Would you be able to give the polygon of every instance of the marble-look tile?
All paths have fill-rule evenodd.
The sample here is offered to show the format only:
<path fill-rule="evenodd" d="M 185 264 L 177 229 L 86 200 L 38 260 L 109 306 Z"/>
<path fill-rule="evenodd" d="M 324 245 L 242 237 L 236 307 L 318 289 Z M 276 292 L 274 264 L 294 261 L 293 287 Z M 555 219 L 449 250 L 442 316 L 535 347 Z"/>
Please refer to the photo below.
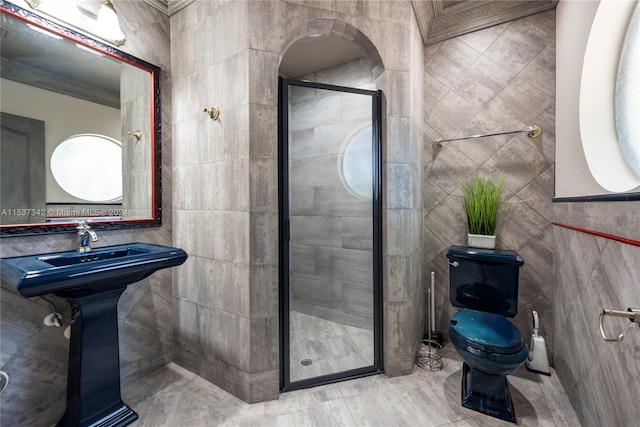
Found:
<path fill-rule="evenodd" d="M 465 43 L 479 52 L 484 52 L 496 39 L 505 30 L 509 23 L 504 23 L 499 25 L 493 26 L 466 34 L 458 37 L 457 39 Z"/>
<path fill-rule="evenodd" d="M 315 305 L 319 305 L 336 308 L 340 308 L 342 304 L 342 281 L 326 277 L 296 273 L 292 273 L 289 278 L 290 282 L 290 291 L 295 299 L 301 300 Z"/>
<path fill-rule="evenodd" d="M 500 91 L 504 89 L 507 85 L 515 76 L 512 72 L 504 69 L 483 56 L 480 56 L 477 60 L 452 86 L 453 90 L 477 106 L 482 106 L 492 100 Z"/>
<path fill-rule="evenodd" d="M 516 20 L 510 23 L 502 34 L 506 38 L 516 41 L 521 44 L 527 46 L 532 52 L 536 54 L 543 50 L 555 37 L 555 27 L 552 21 L 556 19 L 552 11 L 551 13 L 543 13 Z"/>
<path fill-rule="evenodd" d="M 373 364 L 373 331 L 354 327 L 293 311 L 291 315 L 291 375 L 292 381 L 348 370 Z M 304 358 L 310 358 L 314 363 L 309 366 L 303 366 L 298 362 Z"/>
<path fill-rule="evenodd" d="M 277 138 L 277 112 L 272 106 L 255 104 L 251 104 L 249 112 L 249 124 L 250 130 L 248 136 L 250 140 L 250 151 L 249 153 L 252 158 L 277 158 L 277 145 L 275 142 Z M 238 126 L 232 134 L 241 136 L 245 134 L 241 131 L 246 124 L 243 120 L 238 120 Z M 243 146 L 239 141 L 238 145 Z"/>
<path fill-rule="evenodd" d="M 459 244 L 463 243 L 466 239 L 467 229 L 467 222 L 461 197 L 451 195 L 444 200 L 434 209 L 429 214 L 425 222 L 426 229 L 436 236 L 447 246 Z"/>
<path fill-rule="evenodd" d="M 387 176 L 386 197 L 388 209 L 411 209 L 417 207 L 413 196 L 413 189 L 416 181 L 413 172 L 412 164 L 387 163 Z"/>
<path fill-rule="evenodd" d="M 0 290 L 1 314 L 0 333 L 2 337 L 2 344 L 0 347 L 0 367 L 2 367 L 22 350 L 31 340 L 36 335 L 44 328 L 43 319 L 52 312 L 52 309 L 40 305 L 31 300 L 26 300 L 21 296 L 2 287 Z"/>
<path fill-rule="evenodd" d="M 520 79 L 516 78 L 488 104 L 487 112 L 494 117 L 505 126 L 515 129 L 522 129 L 530 125 L 532 120 L 542 113 L 546 108 L 550 108 L 553 103 L 553 98 L 549 97 L 539 90 Z"/>
<path fill-rule="evenodd" d="M 290 164 L 290 185 L 294 188 L 313 187 L 340 186 L 342 185 L 338 174 L 336 165 L 338 164 L 337 154 L 334 155 L 295 160 Z"/>
<path fill-rule="evenodd" d="M 263 50 L 271 52 L 280 53 L 286 37 L 286 12 L 287 6 L 285 2 L 261 1 L 256 1 L 249 4 L 248 11 L 249 49 Z M 269 37 L 263 36 L 268 33 Z"/>
<path fill-rule="evenodd" d="M 278 311 L 279 297 L 279 284 L 278 267 L 275 263 L 271 265 L 253 265 L 249 267 L 250 275 L 249 295 L 250 301 L 250 316 L 265 318 Z"/>
<path fill-rule="evenodd" d="M 327 69 L 315 72 L 313 81 L 320 83 L 324 83 L 355 88 L 360 88 L 373 82 L 373 77 L 369 61 L 365 56 Z"/>
<path fill-rule="evenodd" d="M 522 211 L 522 214 L 514 216 L 501 225 L 495 234 L 499 240 L 505 243 L 505 247 L 515 250 L 519 250 L 534 239 L 536 239 L 552 226 L 546 219 L 530 209 Z"/>
<path fill-rule="evenodd" d="M 312 246 L 341 247 L 342 243 L 342 219 L 334 217 L 306 216 L 290 216 L 291 223 L 290 230 L 292 244 Z"/>
<path fill-rule="evenodd" d="M 428 173 L 428 169 L 433 165 L 429 164 L 425 166 L 425 172 L 423 176 L 422 183 L 423 181 L 422 190 L 423 209 L 427 216 L 442 200 L 443 200 L 447 197 L 447 193 L 440 188 L 433 180 Z"/>
<path fill-rule="evenodd" d="M 313 155 L 318 157 L 322 156 L 343 155 L 348 142 L 359 132 L 371 127 L 371 120 L 370 116 L 371 104 L 369 97 L 360 95 L 359 98 L 350 97 L 342 99 L 342 122 L 328 125 L 315 127 L 312 141 Z M 362 106 L 365 110 L 363 117 L 356 117 L 362 114 Z M 353 106 L 346 105 L 352 102 Z"/>
<path fill-rule="evenodd" d="M 640 205 L 640 201 L 631 201 L 629 202 L 593 203 L 580 204 L 574 203 L 556 203 L 554 206 L 556 221 L 624 237 L 636 240 L 640 240 L 640 216 L 636 215 Z"/>
<path fill-rule="evenodd" d="M 371 319 L 373 318 L 374 313 L 373 300 L 373 284 L 365 284 L 361 283 L 344 281 L 342 287 L 342 307 L 345 312 L 358 316 Z"/>
<path fill-rule="evenodd" d="M 315 248 L 311 246 L 291 244 L 289 254 L 290 258 L 290 263 L 292 267 L 291 272 L 295 273 L 310 274 L 315 274 Z"/>
<path fill-rule="evenodd" d="M 386 80 L 387 117 L 411 117 L 411 113 L 409 104 L 406 100 L 410 98 L 410 86 L 411 88 L 409 71 L 387 70 L 385 72 Z"/>
<path fill-rule="evenodd" d="M 544 50 L 533 59 L 529 65 L 527 65 L 519 75 L 524 80 L 551 96 L 555 96 L 555 43 L 551 42 L 546 46 Z"/>
<path fill-rule="evenodd" d="M 252 158 L 249 163 L 249 197 L 251 210 L 260 211 L 277 211 L 278 195 L 278 189 L 277 178 L 278 164 L 277 159 L 260 159 Z"/>
<path fill-rule="evenodd" d="M 278 101 L 278 67 L 280 54 L 272 52 L 256 50 L 250 50 L 248 59 L 249 75 L 249 102 L 254 104 L 267 105 L 276 108 Z"/>
<path fill-rule="evenodd" d="M 502 136 L 494 136 L 482 139 L 471 139 L 458 141 L 454 141 L 443 143 L 455 147 L 463 153 L 469 158 L 473 160 L 476 165 L 482 165 L 494 156 L 513 136 L 504 135 Z M 483 134 L 491 134 L 501 132 L 505 126 L 485 112 L 479 112 L 459 133 L 460 137 Z"/>
<path fill-rule="evenodd" d="M 443 96 L 445 96 L 449 89 L 447 86 L 431 74 L 425 71 L 424 76 L 424 114 L 428 111 L 441 100 Z"/>
<path fill-rule="evenodd" d="M 551 165 L 526 186 L 516 194 L 525 203 L 550 222 L 553 221 L 553 205 L 552 200 L 554 196 L 553 189 L 555 166 Z"/>
<path fill-rule="evenodd" d="M 425 121 L 432 128 L 446 139 L 457 137 L 460 130 L 470 122 L 479 112 L 479 108 L 450 89 L 432 109 L 425 109 Z"/>
<path fill-rule="evenodd" d="M 412 12 L 410 3 L 406 2 L 381 2 L 381 11 L 380 18 L 384 21 L 394 22 L 399 23 L 407 26 L 412 18 Z"/>
<path fill-rule="evenodd" d="M 311 128 L 290 132 L 289 143 L 289 151 L 290 159 L 294 161 L 299 159 L 310 158 L 314 156 L 315 144 L 315 136 L 316 128 Z M 333 125 L 328 127 L 332 129 Z"/>
<path fill-rule="evenodd" d="M 345 14 L 357 16 L 361 16 L 373 19 L 380 20 L 381 16 L 381 2 L 366 0 L 357 0 L 348 2 L 342 1 L 336 2 L 336 11 L 341 14 Z"/>
<path fill-rule="evenodd" d="M 452 88 L 457 81 L 473 63 L 480 53 L 474 49 L 455 38 L 443 42 L 441 47 L 437 53 L 429 60 L 425 63 L 425 71 L 439 80 L 448 87 Z"/>
<path fill-rule="evenodd" d="M 519 138 L 513 138 L 482 166 L 487 172 L 496 171 L 503 171 L 505 174 L 504 188 L 516 193 L 528 185 L 542 173 L 549 168 L 550 162 L 541 154 L 531 146 L 523 143 Z"/>
<path fill-rule="evenodd" d="M 371 201 L 362 198 L 358 198 L 351 194 L 343 185 L 337 186 L 332 185 L 330 186 L 321 186 L 315 188 L 314 197 L 314 211 L 316 215 L 321 216 L 350 217 L 360 217 L 364 219 L 371 217 Z"/>
<path fill-rule="evenodd" d="M 409 37 L 409 28 L 405 25 L 393 22 L 383 21 L 381 25 L 382 44 L 379 48 L 386 69 L 408 71 L 410 68 L 410 60 L 409 45 L 406 41 Z"/>

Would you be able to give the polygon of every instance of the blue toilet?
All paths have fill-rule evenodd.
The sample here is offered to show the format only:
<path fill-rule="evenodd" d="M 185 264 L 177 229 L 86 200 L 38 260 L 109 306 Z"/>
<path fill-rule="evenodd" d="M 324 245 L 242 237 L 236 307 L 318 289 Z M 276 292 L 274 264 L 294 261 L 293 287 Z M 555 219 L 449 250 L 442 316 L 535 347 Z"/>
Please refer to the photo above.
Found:
<path fill-rule="evenodd" d="M 446 253 L 450 267 L 450 301 L 453 306 L 463 308 L 451 318 L 449 329 L 450 340 L 464 360 L 462 382 L 462 406 L 507 421 L 515 423 L 516 419 L 506 377 L 517 370 L 526 360 L 529 350 L 520 332 L 506 317 L 513 317 L 517 314 L 519 269 L 524 263 L 522 259 L 516 252 L 508 250 L 492 250 L 453 246 Z"/>

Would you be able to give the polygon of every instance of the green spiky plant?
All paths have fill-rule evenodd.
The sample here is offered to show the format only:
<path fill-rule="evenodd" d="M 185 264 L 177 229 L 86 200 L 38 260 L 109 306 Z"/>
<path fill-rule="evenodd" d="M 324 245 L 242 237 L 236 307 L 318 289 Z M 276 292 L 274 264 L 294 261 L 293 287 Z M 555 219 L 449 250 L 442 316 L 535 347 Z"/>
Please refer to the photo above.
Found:
<path fill-rule="evenodd" d="M 469 234 L 495 235 L 498 215 L 504 203 L 501 198 L 505 177 L 503 172 L 496 176 L 492 174 L 484 178 L 476 171 L 473 178 L 463 183 L 462 188 L 464 204 L 468 222 Z"/>

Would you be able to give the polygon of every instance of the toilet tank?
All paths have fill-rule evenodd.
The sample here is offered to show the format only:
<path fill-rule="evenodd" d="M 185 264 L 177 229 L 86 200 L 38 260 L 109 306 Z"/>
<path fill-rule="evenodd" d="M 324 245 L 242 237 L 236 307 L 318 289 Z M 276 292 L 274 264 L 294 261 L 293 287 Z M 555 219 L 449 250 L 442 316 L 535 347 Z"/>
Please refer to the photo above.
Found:
<path fill-rule="evenodd" d="M 457 246 L 453 246 L 448 249 L 446 255 L 449 260 L 450 270 L 450 301 L 452 306 L 499 314 L 509 317 L 514 317 L 518 310 L 518 292 L 519 270 L 524 263 L 522 259 L 514 250 L 491 250 Z"/>

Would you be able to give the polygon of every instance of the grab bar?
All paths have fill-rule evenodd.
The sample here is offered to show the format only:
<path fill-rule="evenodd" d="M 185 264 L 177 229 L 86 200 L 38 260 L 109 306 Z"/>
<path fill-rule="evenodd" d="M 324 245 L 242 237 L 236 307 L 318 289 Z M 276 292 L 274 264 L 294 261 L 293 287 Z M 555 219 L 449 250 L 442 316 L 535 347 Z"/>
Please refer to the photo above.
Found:
<path fill-rule="evenodd" d="M 607 316 L 628 318 L 632 322 L 636 323 L 640 323 L 640 309 L 636 308 L 628 308 L 627 311 L 615 310 L 607 309 L 603 309 L 599 316 L 599 323 L 601 335 L 604 340 L 610 342 L 621 342 L 624 338 L 624 334 L 620 333 L 616 338 L 608 338 L 604 331 L 604 318 Z"/>

